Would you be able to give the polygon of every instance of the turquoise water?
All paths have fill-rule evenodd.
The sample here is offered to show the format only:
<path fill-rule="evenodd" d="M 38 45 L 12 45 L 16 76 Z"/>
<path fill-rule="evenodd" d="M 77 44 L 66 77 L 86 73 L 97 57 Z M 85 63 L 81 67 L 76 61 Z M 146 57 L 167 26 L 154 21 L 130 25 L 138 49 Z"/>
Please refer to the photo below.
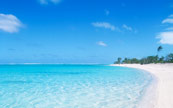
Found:
<path fill-rule="evenodd" d="M 144 93 L 145 88 L 149 85 L 152 79 L 151 75 L 147 73 L 137 70 L 129 68 L 108 66 L 104 65 L 0 65 L 0 108 L 136 108 Z"/>

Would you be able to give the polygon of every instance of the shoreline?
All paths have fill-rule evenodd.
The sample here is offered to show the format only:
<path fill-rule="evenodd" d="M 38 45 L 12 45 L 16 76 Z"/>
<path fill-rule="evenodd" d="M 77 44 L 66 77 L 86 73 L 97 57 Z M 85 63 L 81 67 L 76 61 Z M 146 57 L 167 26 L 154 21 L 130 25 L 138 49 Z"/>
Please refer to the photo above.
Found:
<path fill-rule="evenodd" d="M 155 77 L 157 81 L 156 81 L 154 85 L 152 83 L 148 88 L 146 91 L 146 95 L 144 97 L 143 101 L 140 103 L 143 105 L 139 105 L 139 108 L 172 108 L 173 106 L 173 64 L 148 64 L 144 65 L 136 64 L 119 64 L 121 65 L 115 64 L 110 65 L 113 66 L 119 66 L 133 68 L 139 69 L 148 72 Z M 141 106 L 144 105 L 146 106 Z"/>
<path fill-rule="evenodd" d="M 140 101 L 137 106 L 137 108 L 157 108 L 156 105 L 157 105 L 157 101 L 158 93 L 156 92 L 158 92 L 156 88 L 158 87 L 158 78 L 156 76 L 149 72 L 145 70 L 141 69 L 136 69 L 140 71 L 145 72 L 151 75 L 152 79 L 152 81 L 148 84 L 150 85 L 146 85 L 148 86 L 144 89 L 144 93 L 141 100 Z M 130 67 L 129 67 L 127 68 L 132 68 Z"/>

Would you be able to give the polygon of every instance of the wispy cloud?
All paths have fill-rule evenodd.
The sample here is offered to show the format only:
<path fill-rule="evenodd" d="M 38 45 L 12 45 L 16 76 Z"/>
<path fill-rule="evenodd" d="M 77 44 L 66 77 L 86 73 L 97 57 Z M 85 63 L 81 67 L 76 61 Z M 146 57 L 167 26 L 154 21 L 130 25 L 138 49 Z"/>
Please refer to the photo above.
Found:
<path fill-rule="evenodd" d="M 173 45 L 173 31 L 168 31 L 170 32 L 162 32 L 156 37 L 160 39 L 160 41 L 158 41 L 162 44 L 168 44 Z"/>
<path fill-rule="evenodd" d="M 106 47 L 108 45 L 102 41 L 100 41 L 96 43 L 98 44 L 98 45 Z"/>
<path fill-rule="evenodd" d="M 107 22 L 95 22 L 91 24 L 95 27 L 97 27 L 113 30 L 111 31 L 118 30 L 118 28 L 117 28 L 113 25 Z"/>
<path fill-rule="evenodd" d="M 105 10 L 105 14 L 108 16 L 110 13 L 110 11 L 106 9 Z"/>
<path fill-rule="evenodd" d="M 168 27 L 170 28 L 166 28 L 165 30 L 173 30 L 173 27 Z"/>
<path fill-rule="evenodd" d="M 57 4 L 62 0 L 39 0 L 40 4 L 42 4 L 46 5 L 50 3 Z"/>
<path fill-rule="evenodd" d="M 169 17 L 173 17 L 173 14 L 172 14 L 170 15 L 169 16 Z"/>
<path fill-rule="evenodd" d="M 173 19 L 172 18 L 168 18 L 162 21 L 163 25 L 165 23 L 169 23 L 173 24 Z"/>
<path fill-rule="evenodd" d="M 173 24 L 173 14 L 172 14 L 170 15 L 169 16 L 169 17 L 163 20 L 162 23 L 163 24 L 168 23 Z"/>
<path fill-rule="evenodd" d="M 169 27 L 163 30 L 166 30 L 163 32 L 161 32 L 155 37 L 161 40 L 158 41 L 160 42 L 158 43 L 165 44 L 173 45 L 173 27 Z M 168 23 L 169 24 L 173 24 L 173 14 L 172 14 L 167 17 L 169 18 L 164 19 L 162 22 L 162 24 Z"/>
<path fill-rule="evenodd" d="M 127 30 L 129 31 L 133 31 L 132 27 L 128 26 L 125 24 L 124 23 L 122 27 Z"/>
<path fill-rule="evenodd" d="M 122 27 L 124 29 L 131 32 L 136 33 L 134 34 L 138 33 L 137 29 L 133 28 L 132 27 L 125 24 L 123 24 Z"/>
<path fill-rule="evenodd" d="M 23 24 L 21 22 L 17 17 L 11 14 L 0 14 L 0 30 L 11 33 L 18 32 L 20 27 L 22 27 Z"/>

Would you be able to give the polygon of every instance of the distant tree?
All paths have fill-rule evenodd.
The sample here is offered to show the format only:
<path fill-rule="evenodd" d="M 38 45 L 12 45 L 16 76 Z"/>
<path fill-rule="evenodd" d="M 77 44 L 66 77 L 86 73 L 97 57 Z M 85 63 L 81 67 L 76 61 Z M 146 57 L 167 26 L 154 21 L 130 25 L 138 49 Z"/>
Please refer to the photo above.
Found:
<path fill-rule="evenodd" d="M 121 62 L 124 64 L 130 64 L 131 62 L 131 60 L 127 58 L 123 58 L 125 59 Z"/>
<path fill-rule="evenodd" d="M 166 62 L 171 63 L 173 63 L 173 53 L 171 53 L 167 55 L 166 58 Z"/>
<path fill-rule="evenodd" d="M 123 58 L 125 59 L 121 62 L 124 64 L 128 63 L 127 62 L 127 58 Z"/>
<path fill-rule="evenodd" d="M 147 59 L 146 63 L 148 64 L 151 63 L 157 63 L 158 61 L 158 56 L 148 56 Z"/>
<path fill-rule="evenodd" d="M 158 56 L 159 52 L 164 48 L 161 46 L 160 45 L 157 49 L 157 54 Z"/>
<path fill-rule="evenodd" d="M 159 56 L 157 55 L 155 56 L 154 57 L 154 63 L 159 63 Z"/>
<path fill-rule="evenodd" d="M 140 62 L 141 61 L 136 58 L 132 58 L 131 61 L 132 64 L 136 63 L 134 64 L 136 64 Z"/>
<path fill-rule="evenodd" d="M 140 64 L 143 65 L 143 64 L 147 64 L 147 59 L 146 58 L 142 58 L 140 61 Z"/>
<path fill-rule="evenodd" d="M 121 64 L 122 57 L 121 59 L 120 56 L 117 60 L 118 64 Z"/>
<path fill-rule="evenodd" d="M 121 64 L 122 62 L 122 58 L 119 57 L 117 60 L 117 61 L 114 62 L 114 64 Z"/>
<path fill-rule="evenodd" d="M 145 58 L 140 59 L 134 58 L 130 59 L 132 58 L 124 58 L 124 60 L 121 60 L 123 59 L 119 57 L 116 62 L 113 63 L 119 64 L 123 63 L 124 64 L 134 64 L 132 63 L 139 64 L 137 63 L 143 64 L 158 63 L 173 63 L 173 53 L 168 54 L 165 58 L 164 56 L 160 57 L 158 55 L 154 56 L 149 56 Z M 163 49 L 162 46 L 159 46 L 157 51 L 159 52 Z"/>
<path fill-rule="evenodd" d="M 162 56 L 162 57 L 159 58 L 159 63 L 165 63 L 164 59 L 166 58 Z"/>

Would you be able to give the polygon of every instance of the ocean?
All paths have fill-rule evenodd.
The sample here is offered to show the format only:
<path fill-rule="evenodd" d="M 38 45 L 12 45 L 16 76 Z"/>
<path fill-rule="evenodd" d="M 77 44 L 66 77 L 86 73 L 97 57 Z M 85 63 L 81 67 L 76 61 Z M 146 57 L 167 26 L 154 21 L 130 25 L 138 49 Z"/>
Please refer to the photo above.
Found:
<path fill-rule="evenodd" d="M 36 65 L 0 65 L 0 108 L 136 108 L 142 99 L 148 86 L 150 85 L 153 79 L 150 74 L 141 70 L 123 67 L 118 67 L 106 65 L 91 65 L 53 64 L 38 64 Z"/>

